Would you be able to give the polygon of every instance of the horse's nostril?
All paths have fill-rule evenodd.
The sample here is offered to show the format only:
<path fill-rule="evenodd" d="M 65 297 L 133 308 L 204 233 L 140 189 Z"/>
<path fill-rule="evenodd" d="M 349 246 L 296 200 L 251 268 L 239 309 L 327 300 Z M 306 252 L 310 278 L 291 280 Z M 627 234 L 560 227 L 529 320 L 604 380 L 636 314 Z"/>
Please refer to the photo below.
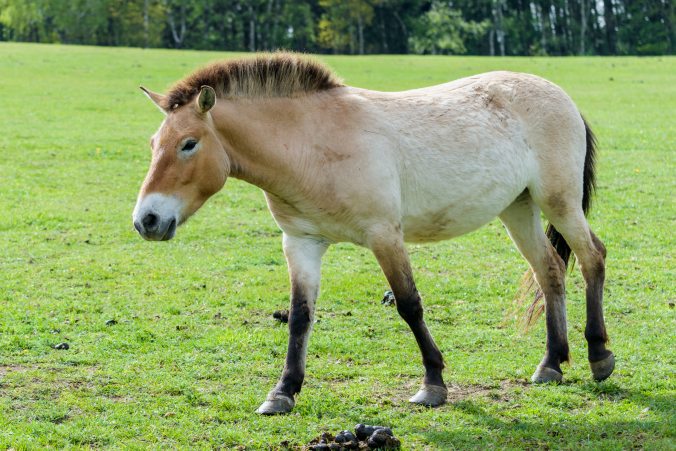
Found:
<path fill-rule="evenodd" d="M 143 226 L 144 226 L 147 231 L 150 231 L 156 228 L 159 223 L 159 216 L 153 213 L 149 213 L 147 214 L 146 214 L 142 221 Z"/>

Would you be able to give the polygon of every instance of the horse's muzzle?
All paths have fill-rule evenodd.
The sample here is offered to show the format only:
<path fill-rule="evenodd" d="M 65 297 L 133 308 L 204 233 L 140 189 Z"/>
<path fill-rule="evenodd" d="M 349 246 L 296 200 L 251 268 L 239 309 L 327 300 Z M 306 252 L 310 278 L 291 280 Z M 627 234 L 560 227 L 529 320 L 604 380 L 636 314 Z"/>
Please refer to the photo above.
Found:
<path fill-rule="evenodd" d="M 160 193 L 151 193 L 139 199 L 132 215 L 134 227 L 144 239 L 151 241 L 165 241 L 173 238 L 180 220 L 183 204 L 181 200 L 177 197 Z"/>
<path fill-rule="evenodd" d="M 173 217 L 168 220 L 162 220 L 157 214 L 150 212 L 146 214 L 139 220 L 134 220 L 134 227 L 144 239 L 151 241 L 164 241 L 169 240 L 174 237 L 177 225 L 177 220 Z"/>

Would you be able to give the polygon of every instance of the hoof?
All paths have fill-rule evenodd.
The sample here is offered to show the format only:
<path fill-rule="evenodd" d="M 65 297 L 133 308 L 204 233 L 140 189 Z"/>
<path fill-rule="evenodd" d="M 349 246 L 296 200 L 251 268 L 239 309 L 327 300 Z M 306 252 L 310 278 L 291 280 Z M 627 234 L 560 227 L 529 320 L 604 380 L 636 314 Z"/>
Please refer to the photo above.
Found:
<path fill-rule="evenodd" d="M 598 381 L 602 381 L 608 378 L 613 372 L 615 365 L 615 361 L 614 354 L 611 352 L 609 356 L 602 360 L 595 362 L 590 362 L 590 366 L 592 371 L 594 380 Z"/>
<path fill-rule="evenodd" d="M 429 407 L 436 407 L 445 403 L 446 401 L 448 391 L 446 387 L 434 385 L 424 385 L 413 397 L 409 399 L 409 402 Z"/>
<path fill-rule="evenodd" d="M 537 368 L 535 372 L 531 377 L 531 381 L 534 383 L 562 382 L 563 374 L 551 368 L 540 365 Z"/>
<path fill-rule="evenodd" d="M 265 402 L 257 409 L 256 413 L 264 415 L 268 415 L 285 414 L 291 412 L 295 404 L 293 398 L 280 394 L 272 394 L 267 397 Z"/>

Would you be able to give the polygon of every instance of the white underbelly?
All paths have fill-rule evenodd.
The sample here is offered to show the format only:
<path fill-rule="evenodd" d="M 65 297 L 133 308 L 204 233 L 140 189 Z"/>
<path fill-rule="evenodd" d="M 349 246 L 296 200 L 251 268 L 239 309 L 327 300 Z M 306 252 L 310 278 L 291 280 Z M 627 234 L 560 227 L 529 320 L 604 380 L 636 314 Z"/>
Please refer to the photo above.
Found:
<path fill-rule="evenodd" d="M 488 223 L 508 207 L 527 186 L 532 172 L 532 166 L 522 149 L 507 152 L 500 159 L 486 151 L 491 158 L 487 160 L 464 161 L 461 163 L 457 160 L 450 165 L 439 163 L 435 168 L 427 167 L 423 176 L 419 173 L 411 175 L 416 181 L 402 185 L 402 223 L 405 241 L 414 242 L 438 241 L 462 235 L 470 232 Z"/>
<path fill-rule="evenodd" d="M 518 195 L 518 192 L 509 200 L 505 200 L 487 205 L 474 205 L 470 204 L 455 206 L 414 216 L 404 216 L 403 221 L 403 230 L 405 242 L 427 242 L 444 240 L 463 235 L 479 228 L 489 222 L 501 213 Z"/>

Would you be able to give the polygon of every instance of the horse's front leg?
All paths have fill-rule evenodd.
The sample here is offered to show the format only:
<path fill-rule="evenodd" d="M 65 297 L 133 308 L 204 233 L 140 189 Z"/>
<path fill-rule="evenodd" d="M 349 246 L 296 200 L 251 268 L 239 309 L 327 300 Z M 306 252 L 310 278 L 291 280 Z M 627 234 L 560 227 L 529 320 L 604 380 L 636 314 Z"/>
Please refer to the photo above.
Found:
<path fill-rule="evenodd" d="M 434 407 L 445 403 L 447 395 L 447 389 L 443 381 L 442 372 L 444 365 L 442 355 L 434 341 L 423 319 L 423 309 L 420 296 L 415 285 L 409 259 L 404 245 L 400 227 L 385 227 L 374 234 L 370 242 L 370 246 L 380 265 L 391 287 L 399 314 L 411 328 L 421 352 L 425 373 L 422 388 L 409 401 L 413 403 Z"/>
<path fill-rule="evenodd" d="M 284 251 L 287 261 L 291 285 L 291 302 L 288 325 L 289 329 L 289 340 L 285 365 L 280 379 L 275 387 L 268 395 L 265 402 L 256 411 L 261 414 L 278 414 L 290 412 L 295 404 L 294 397 L 301 389 L 304 377 L 308 341 L 314 319 L 315 301 L 319 292 L 321 258 L 328 247 L 327 243 L 311 238 L 298 238 L 284 234 L 283 239 Z"/>

